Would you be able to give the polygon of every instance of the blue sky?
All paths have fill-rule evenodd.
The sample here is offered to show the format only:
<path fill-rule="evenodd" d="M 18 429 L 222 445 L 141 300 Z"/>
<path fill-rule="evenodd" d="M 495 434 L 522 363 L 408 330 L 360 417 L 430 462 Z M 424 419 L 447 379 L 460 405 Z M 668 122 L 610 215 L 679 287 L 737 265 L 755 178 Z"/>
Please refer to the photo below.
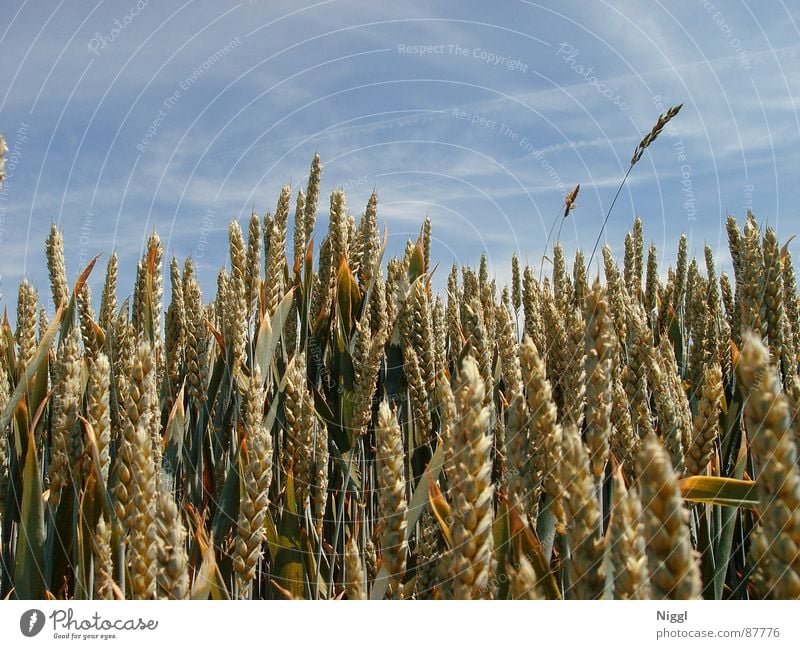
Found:
<path fill-rule="evenodd" d="M 217 267 L 225 261 L 227 221 L 273 209 L 282 184 L 303 185 L 314 150 L 323 156 L 323 215 L 331 188 L 344 186 L 352 213 L 360 214 L 374 186 L 379 193 L 379 217 L 389 228 L 391 250 L 400 250 L 428 213 L 434 224 L 433 257 L 447 267 L 453 262 L 474 263 L 485 248 L 498 281 L 506 282 L 511 252 L 538 266 L 551 222 L 573 184 L 582 184 L 578 203 L 560 237 L 567 249 L 590 248 L 636 144 L 667 106 L 684 101 L 684 109 L 635 168 L 610 221 L 607 236 L 617 255 L 634 214 L 642 215 L 646 237 L 658 244 L 661 261 L 672 262 L 679 232 L 690 234 L 692 250 L 700 255 L 705 242 L 725 255 L 724 217 L 730 212 L 741 218 L 749 205 L 764 223 L 777 224 L 782 241 L 800 232 L 798 172 L 800 74 L 797 6 L 776 2 L 530 2 L 521 0 L 445 2 L 286 1 L 76 2 L 0 0 L 0 129 L 8 141 L 8 181 L 0 196 L 0 271 L 4 303 L 14 304 L 17 283 L 24 274 L 48 297 L 43 245 L 51 220 L 63 228 L 70 282 L 94 254 L 117 249 L 123 265 L 122 297 L 132 291 L 132 270 L 149 232 L 156 227 L 171 255 L 195 255 L 206 294 L 212 292 Z"/>

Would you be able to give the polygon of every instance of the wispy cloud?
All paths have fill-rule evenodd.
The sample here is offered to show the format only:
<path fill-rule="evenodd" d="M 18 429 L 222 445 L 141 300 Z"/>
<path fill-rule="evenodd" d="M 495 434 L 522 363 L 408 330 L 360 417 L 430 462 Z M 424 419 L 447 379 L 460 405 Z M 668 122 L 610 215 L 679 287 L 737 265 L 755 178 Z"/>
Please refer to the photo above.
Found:
<path fill-rule="evenodd" d="M 381 220 L 389 225 L 391 253 L 415 236 L 426 213 L 434 219 L 434 256 L 474 261 L 486 247 L 500 280 L 511 250 L 538 264 L 546 232 L 569 186 L 581 182 L 580 204 L 561 234 L 567 246 L 590 245 L 636 144 L 666 104 L 684 101 L 684 110 L 636 168 L 608 227 L 608 237 L 616 242 L 637 212 L 668 260 L 680 230 L 724 253 L 724 214 L 744 212 L 745 204 L 789 233 L 800 225 L 790 208 L 800 197 L 795 150 L 800 135 L 797 22 L 780 4 L 758 9 L 720 4 L 719 15 L 696 2 L 479 3 L 432 0 L 387 4 L 357 0 L 250 2 L 222 6 L 210 0 L 171 5 L 150 2 L 135 16 L 129 16 L 133 3 L 100 3 L 79 8 L 63 3 L 42 7 L 20 0 L 8 7 L 9 25 L 0 32 L 4 63 L 0 70 L 0 128 L 10 136 L 22 122 L 30 125 L 10 191 L 0 199 L 5 229 L 0 260 L 5 300 L 23 272 L 45 288 L 41 246 L 51 219 L 63 225 L 71 274 L 88 254 L 116 248 L 130 268 L 150 230 L 157 228 L 177 257 L 195 253 L 204 223 L 214 222 L 208 235 L 218 240 L 199 259 L 203 283 L 211 290 L 216 266 L 225 263 L 224 234 L 227 220 L 272 210 L 281 184 L 304 185 L 312 152 L 319 150 L 325 164 L 321 212 L 327 211 L 325 192 L 343 185 L 351 212 L 360 213 L 373 187 L 379 191 Z"/>

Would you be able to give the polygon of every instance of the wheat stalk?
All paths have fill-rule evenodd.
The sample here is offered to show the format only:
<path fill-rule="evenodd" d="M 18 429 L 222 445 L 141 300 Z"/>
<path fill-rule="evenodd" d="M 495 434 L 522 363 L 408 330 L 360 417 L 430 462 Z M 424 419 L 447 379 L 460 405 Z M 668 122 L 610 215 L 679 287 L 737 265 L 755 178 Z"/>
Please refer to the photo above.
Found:
<path fill-rule="evenodd" d="M 660 115 L 650 132 L 644 136 L 634 151 L 627 171 L 621 182 L 604 218 L 601 228 L 589 259 L 588 266 L 590 267 L 609 218 L 615 204 L 628 177 L 636 164 L 641 158 L 644 152 L 656 139 L 668 122 L 676 116 L 682 107 L 682 103 L 668 109 L 665 113 Z"/>

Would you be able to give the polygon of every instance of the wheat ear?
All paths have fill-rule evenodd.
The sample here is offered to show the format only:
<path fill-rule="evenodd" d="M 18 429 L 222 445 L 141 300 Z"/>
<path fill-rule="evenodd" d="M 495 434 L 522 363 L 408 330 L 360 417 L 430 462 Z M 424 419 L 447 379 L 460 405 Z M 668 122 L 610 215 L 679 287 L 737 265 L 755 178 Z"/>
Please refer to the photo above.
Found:
<path fill-rule="evenodd" d="M 37 292 L 26 279 L 22 279 L 19 287 L 17 305 L 17 323 L 15 336 L 18 349 L 17 361 L 20 368 L 24 369 L 33 357 L 36 350 L 36 329 L 38 305 L 38 296 Z"/>
<path fill-rule="evenodd" d="M 272 478 L 272 466 L 273 446 L 271 434 L 263 424 L 264 389 L 257 367 L 254 367 L 252 376 L 248 380 L 244 397 L 243 427 L 245 439 L 242 445 L 240 492 L 241 496 L 234 553 L 233 566 L 236 573 L 239 597 L 247 597 L 251 590 L 251 582 L 255 576 L 256 566 L 262 555 L 262 546 L 265 536 L 264 523 L 269 503 L 269 489 Z"/>
<path fill-rule="evenodd" d="M 584 308 L 586 325 L 585 330 L 586 419 L 586 438 L 593 474 L 597 477 L 602 474 L 609 455 L 609 441 L 611 429 L 611 408 L 613 384 L 612 380 L 613 326 L 607 312 L 608 305 L 600 287 L 599 281 L 595 281 L 591 291 L 586 299 Z"/>
<path fill-rule="evenodd" d="M 181 600 L 186 599 L 189 593 L 189 567 L 187 554 L 185 546 L 185 533 L 178 508 L 171 493 L 162 489 L 158 497 L 157 510 L 157 524 L 158 544 L 157 548 L 158 566 L 157 581 L 159 598 Z"/>
<path fill-rule="evenodd" d="M 453 428 L 454 458 L 457 469 L 453 480 L 449 487 L 453 516 L 452 534 L 453 546 L 446 562 L 453 596 L 457 599 L 488 599 L 492 596 L 490 578 L 493 558 L 492 513 L 491 454 L 492 438 L 488 435 L 489 409 L 484 405 L 486 388 L 475 359 L 468 355 L 461 364 L 460 385 L 455 394 L 458 419 Z"/>
<path fill-rule="evenodd" d="M 52 294 L 55 308 L 67 303 L 69 298 L 69 294 L 64 257 L 64 246 L 63 235 L 54 223 L 51 226 L 49 235 L 46 241 L 46 256 Z"/>
<path fill-rule="evenodd" d="M 367 600 L 367 587 L 362 558 L 357 545 L 355 537 L 351 536 L 345 544 L 345 564 L 346 586 L 346 592 L 348 600 Z"/>
<path fill-rule="evenodd" d="M 380 542 L 382 551 L 381 555 L 390 577 L 391 588 L 396 593 L 405 570 L 407 550 L 406 537 L 407 516 L 406 487 L 404 468 L 404 454 L 402 433 L 395 414 L 391 410 L 388 403 L 384 401 L 379 406 L 377 424 L 375 428 L 376 452 L 375 458 L 378 495 L 378 511 L 381 518 L 382 528 Z"/>
<path fill-rule="evenodd" d="M 105 519 L 101 516 L 95 528 L 95 533 L 92 539 L 92 547 L 94 571 L 94 586 L 93 593 L 94 599 L 105 600 L 114 599 L 113 568 L 111 541 L 111 526 L 106 523 Z"/>
<path fill-rule="evenodd" d="M 667 452 L 656 437 L 651 434 L 644 438 L 638 460 L 639 483 L 643 514 L 645 536 L 653 599 L 699 599 L 701 592 L 700 574 L 695 554 L 691 544 L 688 520 L 688 511 L 684 508 L 676 476 L 671 466 Z"/>
<path fill-rule="evenodd" d="M 688 475 L 699 475 L 704 473 L 714 453 L 714 444 L 719 432 L 719 408 L 723 395 L 722 373 L 718 363 L 713 363 L 705 372 L 701 398 L 699 402 L 697 414 L 694 419 L 693 440 L 686 453 L 686 467 Z"/>
<path fill-rule="evenodd" d="M 519 564 L 517 568 L 508 565 L 507 569 L 510 583 L 510 591 L 512 599 L 517 600 L 544 600 L 545 598 L 539 590 L 537 576 L 530 562 L 526 556 L 522 555 L 519 560 Z"/>
<path fill-rule="evenodd" d="M 797 449 L 790 429 L 789 410 L 786 398 L 782 393 L 775 368 L 769 364 L 769 351 L 755 335 L 749 334 L 745 336 L 740 360 L 737 365 L 737 376 L 748 396 L 745 402 L 745 419 L 748 437 L 755 460 L 756 472 L 755 478 L 761 506 L 761 518 L 768 548 L 766 575 L 769 593 L 777 599 L 797 599 L 800 595 L 800 502 L 800 472 Z"/>
<path fill-rule="evenodd" d="M 639 496 L 635 488 L 627 489 L 621 473 L 617 472 L 614 476 L 613 493 L 613 503 L 609 535 L 611 562 L 614 572 L 614 599 L 649 599 L 651 595 L 645 540 Z"/>
<path fill-rule="evenodd" d="M 531 442 L 540 453 L 534 454 L 534 462 L 540 462 L 542 487 L 551 500 L 551 507 L 559 529 L 563 530 L 566 520 L 564 504 L 565 489 L 559 468 L 562 461 L 562 430 L 557 418 L 555 405 L 553 401 L 550 383 L 547 379 L 544 364 L 536 347 L 530 337 L 526 336 L 520 346 L 520 360 L 530 418 L 529 427 Z"/>
<path fill-rule="evenodd" d="M 565 500 L 565 507 L 567 515 L 566 538 L 570 552 L 567 569 L 573 598 L 582 600 L 602 598 L 605 584 L 604 553 L 604 545 L 601 528 L 601 513 L 596 494 L 595 482 L 591 469 L 587 452 L 574 425 L 570 424 L 563 428 L 563 461 L 560 467 L 562 482 L 566 485 L 568 496 Z"/>

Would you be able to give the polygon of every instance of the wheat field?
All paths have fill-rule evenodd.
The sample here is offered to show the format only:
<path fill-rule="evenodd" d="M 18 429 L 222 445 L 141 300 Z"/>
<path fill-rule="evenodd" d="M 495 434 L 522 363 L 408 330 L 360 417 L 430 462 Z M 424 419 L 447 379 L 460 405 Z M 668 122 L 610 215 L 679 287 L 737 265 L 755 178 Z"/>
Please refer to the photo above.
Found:
<path fill-rule="evenodd" d="M 5 318 L 0 336 L 0 598 L 157 599 L 795 599 L 800 597 L 800 422 L 800 306 L 791 254 L 771 228 L 762 231 L 754 215 L 726 222 L 734 276 L 718 274 L 710 247 L 701 261 L 689 258 L 686 236 L 680 239 L 675 268 L 663 269 L 637 218 L 626 238 L 621 268 L 607 247 L 601 248 L 603 277 L 591 277 L 582 251 L 569 263 L 559 242 L 551 247 L 545 275 L 511 257 L 511 286 L 497 286 L 484 255 L 478 268 L 452 266 L 443 293 L 433 291 L 430 219 L 401 256 L 386 260 L 375 193 L 356 220 L 338 189 L 319 207 L 322 165 L 316 156 L 304 191 L 283 187 L 274 211 L 228 227 L 229 263 L 219 271 L 215 295 L 203 294 L 191 258 L 167 260 L 159 235 L 151 234 L 131 286 L 119 286 L 116 254 L 79 269 L 65 267 L 62 234 L 54 224 L 44 247 L 50 287 L 19 285 L 14 326 Z M 106 265 L 100 300 L 93 299 L 87 280 Z M 59 307 L 50 320 L 43 305 L 51 298 Z M 578 188 L 566 197 L 565 218 L 573 207 Z"/>

